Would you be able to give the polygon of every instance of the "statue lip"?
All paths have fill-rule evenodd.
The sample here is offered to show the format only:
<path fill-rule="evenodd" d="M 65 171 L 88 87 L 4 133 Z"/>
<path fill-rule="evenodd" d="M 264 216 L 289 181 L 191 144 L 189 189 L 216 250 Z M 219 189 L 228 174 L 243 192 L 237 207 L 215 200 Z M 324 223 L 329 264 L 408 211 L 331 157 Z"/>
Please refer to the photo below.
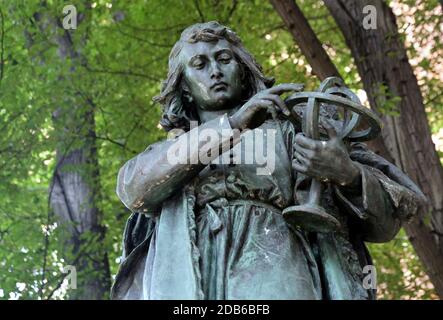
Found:
<path fill-rule="evenodd" d="M 228 84 L 224 82 L 218 82 L 214 83 L 213 85 L 211 85 L 210 89 L 222 89 L 224 87 L 228 87 Z"/>

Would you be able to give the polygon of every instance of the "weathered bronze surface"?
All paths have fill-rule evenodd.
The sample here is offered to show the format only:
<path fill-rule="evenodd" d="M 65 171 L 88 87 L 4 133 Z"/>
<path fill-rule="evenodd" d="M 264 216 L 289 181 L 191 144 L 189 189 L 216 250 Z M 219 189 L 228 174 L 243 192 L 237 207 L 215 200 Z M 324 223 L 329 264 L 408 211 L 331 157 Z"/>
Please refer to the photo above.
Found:
<path fill-rule="evenodd" d="M 192 25 L 185 30 L 171 51 L 168 76 L 156 101 L 163 105 L 162 126 L 172 133 L 170 139 L 153 144 L 122 167 L 118 175 L 117 192 L 120 199 L 132 212 L 125 229 L 123 259 L 112 290 L 112 299 L 374 299 L 375 290 L 363 284 L 363 267 L 372 263 L 364 242 L 382 242 L 391 240 L 397 233 L 401 223 L 416 214 L 421 192 L 412 181 L 387 161 L 367 149 L 360 141 L 375 137 L 380 131 L 377 117 L 361 106 L 356 96 L 336 79 L 327 79 L 317 92 L 302 92 L 303 86 L 299 84 L 282 84 L 275 86 L 273 79 L 264 76 L 261 69 L 232 30 L 215 22 Z M 361 119 L 368 123 L 367 130 L 356 130 Z M 280 96 L 285 93 L 292 93 L 285 101 Z M 266 161 L 257 156 L 257 151 L 266 156 Z"/>
<path fill-rule="evenodd" d="M 341 128 L 338 132 L 333 133 L 339 139 L 363 141 L 373 138 L 381 131 L 381 122 L 375 113 L 361 105 L 358 97 L 345 87 L 341 79 L 335 77 L 331 77 L 324 80 L 317 92 L 306 92 L 296 93 L 289 98 L 285 100 L 286 106 L 291 107 L 300 103 L 306 103 L 306 105 L 301 122 L 303 123 L 303 131 L 306 137 L 320 141 L 320 126 L 319 126 L 321 102 L 338 107 L 344 107 Z M 323 185 L 316 179 L 312 179 L 309 196 L 307 203 L 300 204 L 286 208 L 282 212 L 288 222 L 300 226 L 304 230 L 314 232 L 332 232 L 337 231 L 340 227 L 339 221 L 329 214 L 320 205 L 320 200 L 323 189 Z M 361 117 L 370 125 L 366 130 L 356 132 L 355 128 L 359 123 Z M 298 117 L 295 108 L 291 108 L 295 114 L 294 117 Z"/>

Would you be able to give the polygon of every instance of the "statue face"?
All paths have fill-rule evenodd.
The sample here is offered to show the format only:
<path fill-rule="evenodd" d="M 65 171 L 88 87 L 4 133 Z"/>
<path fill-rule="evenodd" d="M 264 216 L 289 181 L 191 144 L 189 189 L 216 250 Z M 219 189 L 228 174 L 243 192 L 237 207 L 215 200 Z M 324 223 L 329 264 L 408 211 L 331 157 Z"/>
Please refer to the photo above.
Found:
<path fill-rule="evenodd" d="M 228 109 L 235 107 L 241 100 L 242 93 L 241 74 L 240 66 L 235 58 L 229 42 L 223 39 L 216 42 L 208 42 L 186 43 L 183 48 L 180 54 L 181 63 L 184 65 L 184 74 L 185 86 L 200 109 L 208 111 L 212 111 Z"/>

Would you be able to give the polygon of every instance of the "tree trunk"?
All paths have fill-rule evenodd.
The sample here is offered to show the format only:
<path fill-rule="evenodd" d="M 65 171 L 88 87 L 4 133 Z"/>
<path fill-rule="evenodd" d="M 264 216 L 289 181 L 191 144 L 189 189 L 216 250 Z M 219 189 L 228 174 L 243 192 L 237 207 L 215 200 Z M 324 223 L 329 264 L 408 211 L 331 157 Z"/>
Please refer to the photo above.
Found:
<path fill-rule="evenodd" d="M 400 116 L 382 116 L 384 127 L 382 133 L 383 140 L 379 139 L 370 144 L 383 156 L 393 162 L 411 177 L 421 188 L 430 201 L 416 220 L 404 225 L 405 230 L 439 296 L 443 298 L 443 250 L 442 246 L 443 226 L 442 210 L 443 204 L 443 171 L 431 135 L 423 105 L 423 100 L 414 74 L 408 60 L 404 46 L 400 40 L 394 16 L 389 7 L 380 0 L 370 1 L 377 8 L 377 28 L 373 30 L 363 29 L 363 6 L 369 3 L 357 0 L 323 0 L 333 16 L 345 37 L 347 44 L 351 49 L 355 61 L 372 109 L 379 113 L 383 102 L 380 96 L 380 85 L 386 86 L 390 93 L 401 98 L 398 109 Z M 289 0 L 271 1 L 280 14 L 300 47 L 310 45 L 304 41 L 298 41 L 299 35 L 292 30 L 306 30 L 311 29 L 306 20 L 299 17 L 301 13 L 294 2 Z M 317 75 L 323 74 L 332 67 L 319 71 L 324 68 L 323 64 L 307 56 L 308 61 Z M 431 218 L 431 226 L 423 222 L 429 214 Z M 295 15 L 287 15 L 291 7 Z M 303 53 L 310 49 L 304 48 Z"/>
<path fill-rule="evenodd" d="M 321 80 L 331 76 L 341 77 L 338 71 L 325 50 L 323 48 L 321 43 L 316 36 L 305 17 L 294 1 L 282 0 L 270 0 L 271 3 L 276 11 L 278 12 L 295 41 L 311 66 L 316 66 L 316 68 L 313 67 L 313 73 Z"/>
<path fill-rule="evenodd" d="M 335 66 L 307 21 L 300 8 L 299 8 L 294 0 L 270 0 L 271 4 L 281 17 L 296 43 L 312 68 L 313 73 L 321 80 L 323 80 L 330 76 L 334 76 L 342 78 Z M 389 161 L 394 162 L 394 160 L 388 151 L 382 137 L 379 137 L 371 141 L 367 142 L 367 145 L 375 152 L 384 156 Z"/>
<path fill-rule="evenodd" d="M 424 265 L 431 280 L 439 296 L 443 297 L 443 171 L 435 146 L 432 141 L 429 127 L 419 86 L 408 59 L 406 51 L 399 35 L 394 14 L 390 8 L 381 0 L 373 0 L 370 4 L 375 6 L 377 14 L 377 24 L 376 29 L 365 30 L 362 23 L 364 17 L 363 8 L 366 4 L 362 1 L 348 0 L 333 1 L 325 0 L 326 5 L 342 31 L 354 57 L 372 108 L 376 110 L 381 110 L 383 101 L 379 99 L 380 85 L 384 85 L 388 88 L 390 93 L 401 98 L 398 108 L 400 112 L 399 116 L 383 116 L 384 129 L 382 133 L 386 145 L 396 164 L 418 184 L 430 201 L 427 208 L 419 218 L 409 224 L 403 224 L 411 242 Z M 430 216 L 431 225 L 426 225 L 423 220 Z"/>
<path fill-rule="evenodd" d="M 105 230 L 100 224 L 100 213 L 97 207 L 98 184 L 97 153 L 95 142 L 93 112 L 83 113 L 84 128 L 75 128 L 82 131 L 87 127 L 88 134 L 82 137 L 81 146 L 73 149 L 68 145 L 69 141 L 61 141 L 57 153 L 57 163 L 52 182 L 50 194 L 50 201 L 53 212 L 60 218 L 62 231 L 66 232 L 63 238 L 66 242 L 66 248 L 62 255 L 67 265 L 72 265 L 76 268 L 77 276 L 77 290 L 68 290 L 69 298 L 74 299 L 103 299 L 107 297 L 110 287 L 110 274 L 107 256 L 106 252 L 101 243 L 105 235 Z M 56 112 L 53 119 L 56 128 L 61 128 L 67 115 Z M 73 128 L 63 127 L 69 130 Z"/>
<path fill-rule="evenodd" d="M 59 93 L 60 106 L 53 114 L 54 127 L 58 132 L 57 162 L 50 190 L 50 200 L 51 208 L 62 224 L 66 250 L 62 253 L 66 264 L 75 266 L 77 274 L 77 289 L 68 289 L 69 299 L 107 299 L 110 288 L 110 275 L 109 264 L 106 251 L 102 244 L 105 234 L 105 229 L 101 224 L 101 215 L 98 207 L 99 181 L 98 158 L 96 144 L 94 110 L 93 103 L 89 100 L 79 99 L 79 93 L 73 90 L 67 85 L 69 89 Z M 71 63 L 71 77 L 75 77 L 75 70 L 81 62 L 80 48 L 75 48 L 68 31 L 64 30 L 62 35 L 56 37 L 56 41 L 61 63 Z M 66 80 L 60 77 L 61 82 Z"/>

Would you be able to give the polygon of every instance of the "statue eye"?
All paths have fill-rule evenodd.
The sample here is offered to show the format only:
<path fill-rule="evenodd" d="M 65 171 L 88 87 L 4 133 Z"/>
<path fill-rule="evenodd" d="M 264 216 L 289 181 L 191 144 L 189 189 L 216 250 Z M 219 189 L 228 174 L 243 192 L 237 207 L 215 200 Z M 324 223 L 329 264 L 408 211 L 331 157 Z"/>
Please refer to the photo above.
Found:
<path fill-rule="evenodd" d="M 201 69 L 205 66 L 205 62 L 201 59 L 196 59 L 192 61 L 192 66 L 197 69 Z"/>
<path fill-rule="evenodd" d="M 218 60 L 221 62 L 226 64 L 230 62 L 232 58 L 230 54 L 226 53 L 223 53 L 219 55 Z"/>

